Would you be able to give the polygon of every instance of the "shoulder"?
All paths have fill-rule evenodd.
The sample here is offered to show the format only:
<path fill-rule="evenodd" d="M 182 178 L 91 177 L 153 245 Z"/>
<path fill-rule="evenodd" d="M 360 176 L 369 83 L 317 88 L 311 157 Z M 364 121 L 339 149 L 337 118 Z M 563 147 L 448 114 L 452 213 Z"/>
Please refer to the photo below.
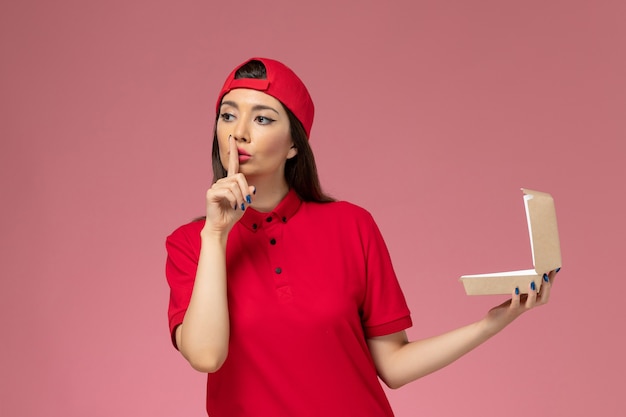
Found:
<path fill-rule="evenodd" d="M 371 216 L 369 212 L 364 208 L 353 203 L 347 201 L 341 200 L 329 202 L 324 203 L 312 202 L 308 202 L 302 203 L 306 206 L 311 210 L 328 213 L 339 214 L 349 214 Z"/>
<path fill-rule="evenodd" d="M 370 212 L 364 208 L 348 201 L 333 201 L 335 202 L 323 203 L 304 203 L 308 214 L 327 221 L 336 221 L 343 224 L 355 224 L 359 225 L 374 224 L 375 222 Z"/>
<path fill-rule="evenodd" d="M 192 246 L 200 246 L 200 233 L 205 223 L 205 219 L 198 219 L 182 225 L 173 230 L 166 238 L 166 245 L 177 244 L 184 244 Z"/>

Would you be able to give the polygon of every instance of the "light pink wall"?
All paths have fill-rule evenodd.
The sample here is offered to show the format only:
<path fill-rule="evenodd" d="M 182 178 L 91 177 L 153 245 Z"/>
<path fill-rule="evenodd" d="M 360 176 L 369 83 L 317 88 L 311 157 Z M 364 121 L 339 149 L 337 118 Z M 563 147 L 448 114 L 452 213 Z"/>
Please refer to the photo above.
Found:
<path fill-rule="evenodd" d="M 190 1 L 30 1 L 2 2 L 0 9 L 0 122 L 2 313 L 4 323 L 0 359 L 0 416 L 204 416 L 204 376 L 194 372 L 170 346 L 166 323 L 167 289 L 164 277 L 164 238 L 175 226 L 203 213 L 203 194 L 211 180 L 209 160 L 214 98 L 227 72 L 244 59 L 257 54 L 285 60 L 309 86 L 318 110 L 311 138 L 324 185 L 332 194 L 370 209 L 383 231 L 414 316 L 413 338 L 429 336 L 479 318 L 503 297 L 466 297 L 457 279 L 463 274 L 531 267 L 520 186 L 551 192 L 556 200 L 564 263 L 551 303 L 523 317 L 502 334 L 452 366 L 389 395 L 398 416 L 617 416 L 624 384 L 624 299 L 626 280 L 623 270 L 626 134 L 626 5 L 625 1 L 358 1 L 315 0 L 305 5 L 288 0 L 224 2 Z"/>

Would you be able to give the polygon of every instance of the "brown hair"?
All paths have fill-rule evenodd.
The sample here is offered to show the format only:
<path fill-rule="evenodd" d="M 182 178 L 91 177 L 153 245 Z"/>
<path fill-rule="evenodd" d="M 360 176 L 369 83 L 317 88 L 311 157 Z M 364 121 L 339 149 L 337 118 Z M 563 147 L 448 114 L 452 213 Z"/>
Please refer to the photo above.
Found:
<path fill-rule="evenodd" d="M 316 202 L 331 202 L 336 200 L 323 193 L 319 180 L 314 156 L 305 131 L 301 123 L 290 110 L 283 105 L 289 119 L 291 137 L 298 152 L 294 157 L 287 160 L 284 173 L 286 181 L 289 187 L 294 190 L 303 201 Z M 262 62 L 253 59 L 236 71 L 235 79 L 244 78 L 251 78 L 266 79 L 266 69 Z M 216 118 L 212 149 L 212 163 L 214 182 L 226 176 L 228 171 L 223 167 L 220 159 L 217 135 L 217 126 L 218 114 Z"/>

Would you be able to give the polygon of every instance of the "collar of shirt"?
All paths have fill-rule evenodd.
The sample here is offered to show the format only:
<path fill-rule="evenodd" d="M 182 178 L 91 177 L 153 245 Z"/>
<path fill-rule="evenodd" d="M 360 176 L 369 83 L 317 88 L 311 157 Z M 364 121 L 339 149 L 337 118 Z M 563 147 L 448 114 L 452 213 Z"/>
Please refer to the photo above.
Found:
<path fill-rule="evenodd" d="M 290 189 L 286 196 L 281 201 L 271 212 L 260 212 L 251 207 L 248 207 L 244 215 L 239 222 L 251 231 L 255 232 L 266 224 L 274 222 L 280 222 L 285 223 L 295 215 L 302 203 L 301 199 L 293 189 Z"/>

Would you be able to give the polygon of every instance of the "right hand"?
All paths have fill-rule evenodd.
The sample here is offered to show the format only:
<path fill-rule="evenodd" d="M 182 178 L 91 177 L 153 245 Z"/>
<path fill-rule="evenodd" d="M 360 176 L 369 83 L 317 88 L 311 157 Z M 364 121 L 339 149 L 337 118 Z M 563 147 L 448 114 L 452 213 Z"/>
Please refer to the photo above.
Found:
<path fill-rule="evenodd" d="M 215 182 L 206 194 L 206 223 L 204 228 L 206 232 L 215 232 L 223 235 L 228 233 L 239 219 L 243 216 L 245 206 L 250 204 L 252 196 L 255 191 L 255 186 L 249 186 L 245 177 L 239 170 L 239 157 L 236 142 L 230 135 L 228 139 L 229 155 L 227 172 L 227 176 Z"/>
<path fill-rule="evenodd" d="M 523 313 L 539 306 L 547 304 L 549 300 L 552 286 L 556 276 L 558 269 L 549 272 L 545 277 L 539 293 L 536 291 L 534 286 L 529 286 L 527 294 L 520 294 L 514 290 L 511 299 L 491 309 L 485 318 L 484 321 L 490 334 L 494 334 L 500 331 Z"/>

